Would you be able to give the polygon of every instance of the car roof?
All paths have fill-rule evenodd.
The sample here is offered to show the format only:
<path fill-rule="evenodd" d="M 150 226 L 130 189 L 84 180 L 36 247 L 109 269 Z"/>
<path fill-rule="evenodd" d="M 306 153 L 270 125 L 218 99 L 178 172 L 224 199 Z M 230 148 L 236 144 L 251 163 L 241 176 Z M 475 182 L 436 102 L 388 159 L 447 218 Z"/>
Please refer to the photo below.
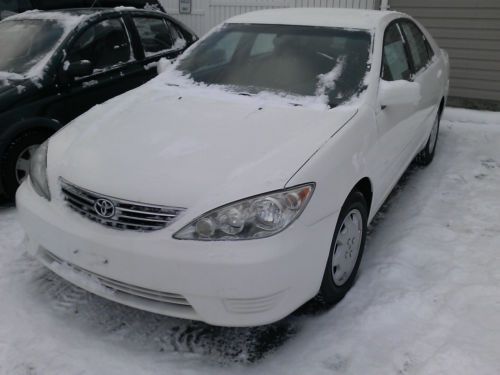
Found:
<path fill-rule="evenodd" d="M 139 9 L 131 7 L 125 7 L 121 6 L 114 8 L 77 8 L 69 9 L 47 10 L 43 11 L 39 10 L 33 10 L 14 15 L 8 18 L 8 20 L 42 19 L 60 19 L 64 18 L 71 19 L 77 19 L 82 20 L 108 13 L 123 12 L 127 12 L 127 11 L 140 13 L 155 14 L 162 16 L 166 16 L 166 14 L 162 12 Z"/>
<path fill-rule="evenodd" d="M 313 26 L 318 27 L 330 27 L 360 29 L 364 29 L 369 30 L 377 28 L 380 23 L 385 19 L 399 13 L 390 11 L 369 10 L 338 8 L 285 8 L 281 9 L 261 10 L 236 16 L 227 20 L 226 23 L 270 24 L 287 25 Z"/>
<path fill-rule="evenodd" d="M 68 9 L 81 8 L 91 8 L 95 7 L 104 8 L 113 8 L 119 6 L 132 6 L 141 9 L 151 10 L 154 8 L 164 11 L 164 9 L 159 0 L 30 0 L 32 6 L 28 6 L 30 2 L 22 1 L 20 3 L 20 10 L 27 10 L 31 9 L 48 10 Z"/>

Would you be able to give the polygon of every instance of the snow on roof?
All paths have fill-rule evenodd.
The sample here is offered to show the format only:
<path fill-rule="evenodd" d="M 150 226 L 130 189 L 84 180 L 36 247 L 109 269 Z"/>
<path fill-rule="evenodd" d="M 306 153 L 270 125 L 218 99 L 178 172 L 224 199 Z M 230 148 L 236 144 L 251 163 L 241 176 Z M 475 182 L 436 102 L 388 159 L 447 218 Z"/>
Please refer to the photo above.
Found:
<path fill-rule="evenodd" d="M 282 9 L 276 9 L 256 11 L 244 14 L 230 18 L 225 22 L 230 23 L 274 24 L 287 25 L 316 26 L 323 27 L 334 27 L 358 29 L 375 29 L 384 18 L 395 13 L 390 11 L 368 10 L 337 8 L 284 8 Z"/>
<path fill-rule="evenodd" d="M 52 20 L 57 21 L 66 28 L 70 28 L 74 27 L 79 23 L 87 16 L 92 14 L 96 12 L 74 12 L 62 10 L 49 11 L 31 10 L 25 12 L 8 17 L 7 21 L 22 20 Z"/>

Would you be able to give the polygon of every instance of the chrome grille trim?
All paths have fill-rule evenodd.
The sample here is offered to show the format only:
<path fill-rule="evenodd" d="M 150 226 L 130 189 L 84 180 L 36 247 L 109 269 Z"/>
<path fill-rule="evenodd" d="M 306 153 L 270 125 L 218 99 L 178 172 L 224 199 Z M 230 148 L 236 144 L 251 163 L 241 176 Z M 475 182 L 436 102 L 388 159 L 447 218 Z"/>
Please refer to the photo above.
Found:
<path fill-rule="evenodd" d="M 60 177 L 61 191 L 65 201 L 70 208 L 89 219 L 100 224 L 114 229 L 147 232 L 163 229 L 172 224 L 185 209 L 178 207 L 171 207 L 140 203 L 112 197 L 91 191 L 77 186 Z M 97 213 L 94 208 L 94 204 L 99 199 L 106 199 L 113 203 L 115 208 L 115 212 L 113 216 L 109 218 L 104 218 Z"/>
<path fill-rule="evenodd" d="M 43 258 L 49 265 L 55 263 L 69 267 L 74 271 L 85 275 L 97 279 L 101 285 L 105 287 L 114 293 L 121 293 L 151 301 L 192 308 L 187 300 L 182 295 L 166 292 L 162 292 L 141 287 L 129 284 L 105 277 L 82 268 L 74 264 L 65 261 L 46 249 L 43 249 Z"/>

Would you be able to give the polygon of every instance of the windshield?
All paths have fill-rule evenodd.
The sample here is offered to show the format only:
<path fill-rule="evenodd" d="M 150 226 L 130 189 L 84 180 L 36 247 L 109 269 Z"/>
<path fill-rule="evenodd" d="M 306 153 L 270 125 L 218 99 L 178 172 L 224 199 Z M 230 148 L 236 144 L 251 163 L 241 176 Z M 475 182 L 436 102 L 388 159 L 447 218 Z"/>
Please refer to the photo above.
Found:
<path fill-rule="evenodd" d="M 64 33 L 63 27 L 55 21 L 49 20 L 28 19 L 24 20 L 5 20 L 0 23 L 0 72 L 6 72 L 24 75 L 46 56 L 49 52 L 53 50 Z"/>
<path fill-rule="evenodd" d="M 369 32 L 363 31 L 302 26 L 242 24 L 227 24 L 200 42 L 179 62 L 176 69 L 196 82 L 211 85 L 226 85 L 239 92 L 250 94 L 268 91 L 304 96 L 326 96 L 330 105 L 334 106 L 346 101 L 364 90 L 364 78 L 369 68 L 371 37 Z"/>

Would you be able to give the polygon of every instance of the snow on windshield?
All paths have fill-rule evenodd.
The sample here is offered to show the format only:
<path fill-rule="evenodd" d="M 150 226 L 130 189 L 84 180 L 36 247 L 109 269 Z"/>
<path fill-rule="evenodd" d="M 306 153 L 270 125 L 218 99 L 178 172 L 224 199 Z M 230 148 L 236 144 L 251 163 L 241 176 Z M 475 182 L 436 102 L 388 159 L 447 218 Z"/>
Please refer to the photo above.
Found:
<path fill-rule="evenodd" d="M 159 64 L 159 70 L 163 72 L 155 79 L 149 83 L 157 88 L 168 92 L 172 95 L 185 96 L 190 96 L 204 98 L 208 97 L 229 102 L 251 103 L 257 107 L 270 106 L 268 105 L 283 107 L 295 106 L 306 107 L 310 109 L 325 110 L 329 108 L 326 96 L 304 96 L 263 90 L 253 94 L 238 91 L 238 88 L 225 85 L 209 84 L 196 82 L 182 73 L 175 69 L 175 64 L 173 65 L 168 61 L 162 59 Z"/>
<path fill-rule="evenodd" d="M 231 93 L 258 98 L 274 98 L 292 105 L 311 106 L 319 108 L 333 107 L 351 102 L 359 97 L 366 90 L 366 78 L 370 68 L 370 50 L 372 35 L 367 31 L 326 28 L 316 28 L 300 26 L 228 24 L 216 29 L 187 51 L 172 68 L 162 76 L 167 83 L 185 88 L 189 87 L 194 91 L 198 90 L 216 92 L 220 95 Z"/>
<path fill-rule="evenodd" d="M 9 79 L 30 78 L 36 83 L 41 79 L 47 64 L 56 49 L 67 36 L 81 21 L 85 16 L 77 16 L 62 12 L 51 12 L 30 11 L 11 17 L 0 24 L 0 49 L 2 53 L 0 57 L 0 79 Z"/>

